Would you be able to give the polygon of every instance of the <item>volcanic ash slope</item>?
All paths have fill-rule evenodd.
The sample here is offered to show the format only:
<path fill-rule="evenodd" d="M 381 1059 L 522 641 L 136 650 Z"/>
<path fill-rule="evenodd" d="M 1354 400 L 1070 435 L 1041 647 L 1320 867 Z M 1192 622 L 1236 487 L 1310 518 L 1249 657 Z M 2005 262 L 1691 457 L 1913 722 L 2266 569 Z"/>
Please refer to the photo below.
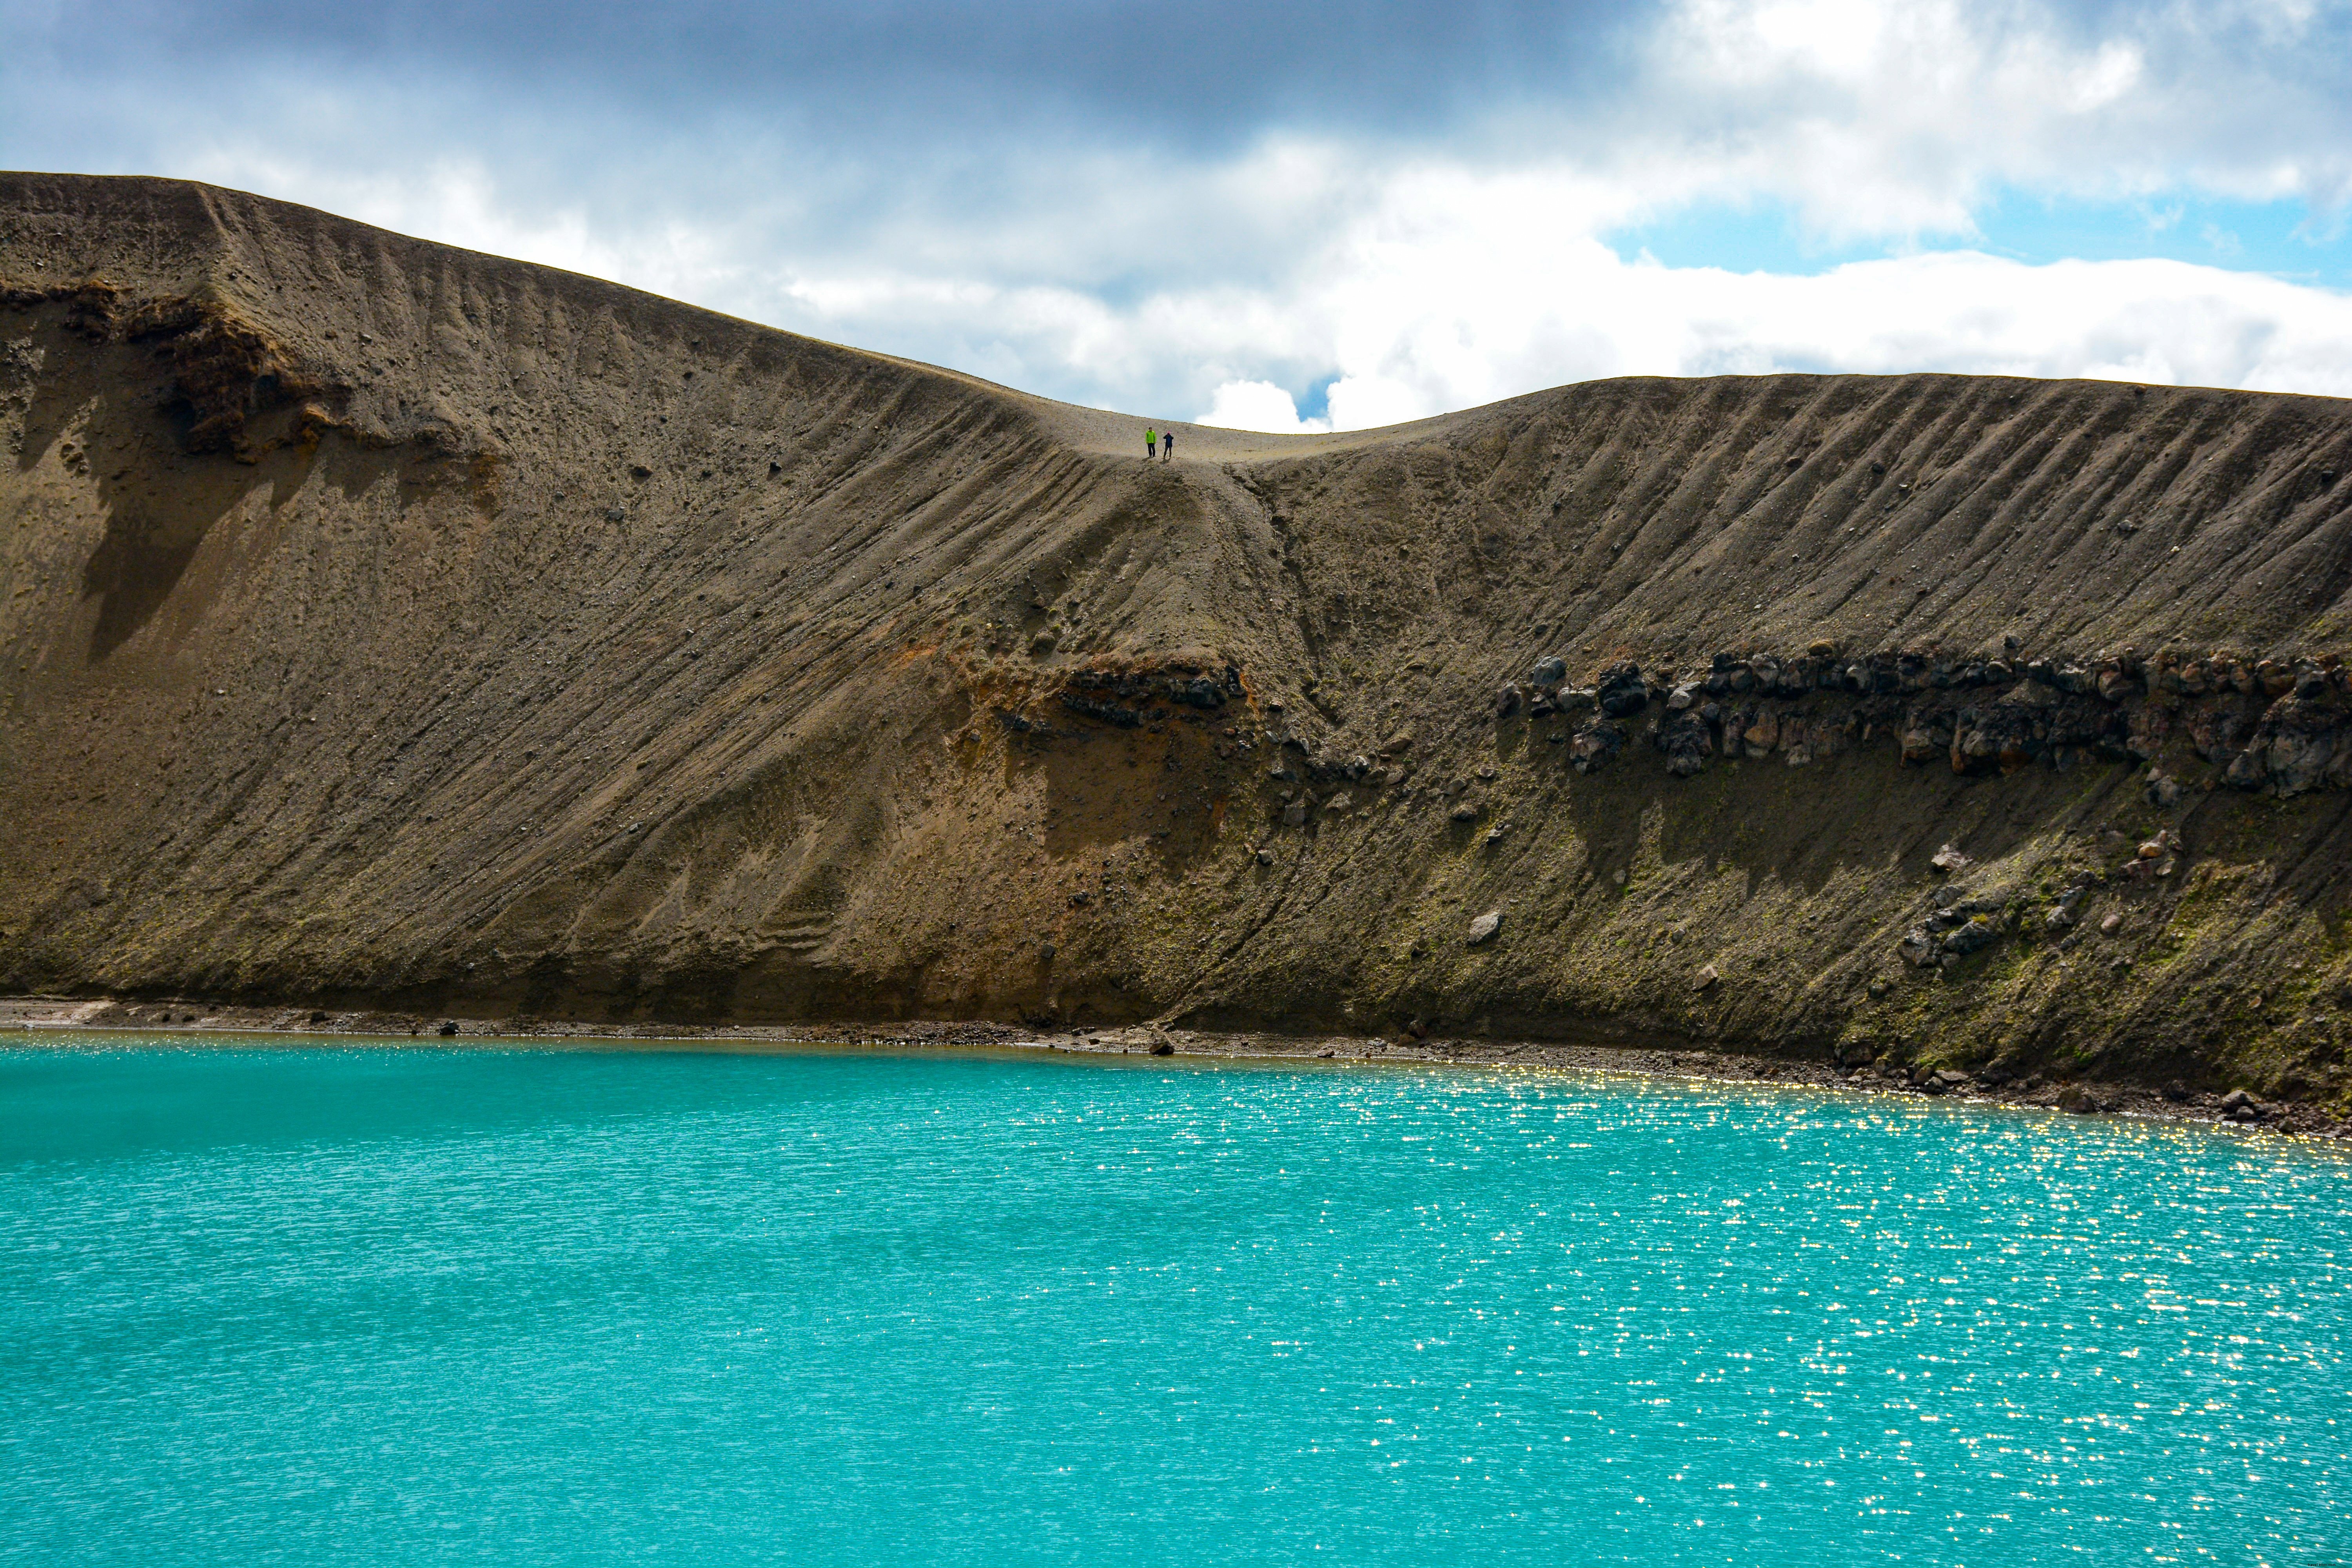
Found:
<path fill-rule="evenodd" d="M 0 175 L 0 986 L 708 1020 L 955 1016 L 1667 1040 L 2215 1084 L 2343 1104 L 2352 763 L 2350 405 L 2324 399 L 2111 384 L 1928 376 L 1615 381 L 1573 386 L 1383 432 L 1287 440 L 1181 426 L 1175 462 L 1146 465 L 1139 420 L 1075 410 L 922 366 L 790 336 L 590 279 L 422 243 L 277 203 L 174 181 Z"/>

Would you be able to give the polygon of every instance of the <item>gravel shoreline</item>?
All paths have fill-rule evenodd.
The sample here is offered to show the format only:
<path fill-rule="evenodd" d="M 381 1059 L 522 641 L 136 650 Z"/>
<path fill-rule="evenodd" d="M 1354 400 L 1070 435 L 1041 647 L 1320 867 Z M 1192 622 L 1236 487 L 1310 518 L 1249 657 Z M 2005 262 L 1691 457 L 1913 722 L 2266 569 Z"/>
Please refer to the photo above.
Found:
<path fill-rule="evenodd" d="M 2265 1102 L 2242 1093 L 2163 1092 L 2137 1085 L 2039 1079 L 1993 1084 L 1948 1071 L 1915 1080 L 1902 1069 L 1785 1060 L 1712 1049 L 1570 1045 L 1558 1042 L 1198 1031 L 1146 1025 L 1038 1029 L 993 1022 L 909 1021 L 784 1026 L 606 1025 L 527 1017 L 484 1019 L 379 1011 L 215 1005 L 199 1002 L 22 997 L 0 999 L 0 1041 L 13 1034 L 60 1042 L 80 1034 L 132 1032 L 189 1037 L 262 1035 L 329 1041 L 342 1037 L 429 1043 L 603 1044 L 755 1051 L 764 1046 L 820 1045 L 922 1047 L 1031 1048 L 1075 1054 L 1433 1065 L 1614 1072 L 1660 1078 L 1750 1082 L 2190 1122 L 2223 1123 L 2284 1134 L 2352 1142 L 2352 1124 L 2309 1104 Z"/>

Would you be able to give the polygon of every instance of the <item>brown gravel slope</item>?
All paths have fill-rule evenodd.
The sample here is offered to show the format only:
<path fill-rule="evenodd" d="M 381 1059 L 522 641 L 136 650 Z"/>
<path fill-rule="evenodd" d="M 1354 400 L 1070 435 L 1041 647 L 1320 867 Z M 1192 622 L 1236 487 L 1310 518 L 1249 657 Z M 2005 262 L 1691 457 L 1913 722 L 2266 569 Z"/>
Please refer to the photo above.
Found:
<path fill-rule="evenodd" d="M 773 331 L 594 280 L 415 241 L 283 204 L 174 181 L 0 174 L 0 989 L 262 999 L 611 1019 L 1043 1018 L 1627 1040 L 2223 1086 L 2341 1107 L 2352 995 L 2347 806 L 2352 405 L 2325 398 L 1942 376 L 1642 379 L 1577 385 L 1395 429 L 1290 440 L 1180 426 L 1179 461 L 1145 467 L 1139 419 L 1064 407 L 950 374 Z"/>

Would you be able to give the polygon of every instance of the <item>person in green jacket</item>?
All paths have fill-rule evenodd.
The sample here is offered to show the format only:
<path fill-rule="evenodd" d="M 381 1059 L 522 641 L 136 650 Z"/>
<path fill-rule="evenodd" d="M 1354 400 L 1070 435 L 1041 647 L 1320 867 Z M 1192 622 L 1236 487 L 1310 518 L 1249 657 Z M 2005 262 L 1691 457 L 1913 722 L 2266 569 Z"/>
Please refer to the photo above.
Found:
<path fill-rule="evenodd" d="M 1156 432 L 1151 428 L 1148 427 L 1145 433 L 1145 437 L 1148 461 L 1156 454 Z"/>

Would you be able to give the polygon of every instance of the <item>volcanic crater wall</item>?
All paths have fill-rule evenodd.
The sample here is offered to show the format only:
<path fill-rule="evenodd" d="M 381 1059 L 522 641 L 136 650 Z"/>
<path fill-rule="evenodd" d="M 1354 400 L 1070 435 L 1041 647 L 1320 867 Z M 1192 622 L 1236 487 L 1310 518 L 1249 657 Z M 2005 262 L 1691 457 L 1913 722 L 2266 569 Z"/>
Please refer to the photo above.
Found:
<path fill-rule="evenodd" d="M 1772 1051 L 2219 1083 L 2342 1105 L 2352 980 L 2347 947 L 2352 409 L 2332 400 L 2172 388 L 1932 376 L 1590 383 L 1387 431 L 1287 439 L 1186 428 L 1175 463 L 1143 462 L 1141 425 L 761 328 L 589 279 L 432 246 L 258 198 L 172 181 L 0 176 L 0 985 L 626 1017 L 984 1016 L 1718 1042 Z"/>

